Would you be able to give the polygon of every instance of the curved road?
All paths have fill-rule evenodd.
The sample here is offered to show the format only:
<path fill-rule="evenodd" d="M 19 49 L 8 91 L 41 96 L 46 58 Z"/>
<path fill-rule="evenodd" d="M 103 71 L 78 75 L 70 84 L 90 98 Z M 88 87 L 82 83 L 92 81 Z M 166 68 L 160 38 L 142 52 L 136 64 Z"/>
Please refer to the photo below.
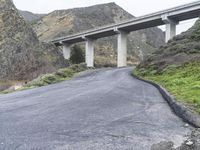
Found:
<path fill-rule="evenodd" d="M 0 96 L 0 150 L 150 150 L 152 145 L 164 141 L 173 141 L 177 147 L 185 140 L 187 134 L 191 134 L 191 127 L 184 127 L 185 123 L 173 113 L 156 88 L 148 84 L 133 78 L 130 75 L 132 68 L 122 68 L 120 69 L 104 69 L 83 75 L 75 79 L 57 84 L 30 90 Z"/>

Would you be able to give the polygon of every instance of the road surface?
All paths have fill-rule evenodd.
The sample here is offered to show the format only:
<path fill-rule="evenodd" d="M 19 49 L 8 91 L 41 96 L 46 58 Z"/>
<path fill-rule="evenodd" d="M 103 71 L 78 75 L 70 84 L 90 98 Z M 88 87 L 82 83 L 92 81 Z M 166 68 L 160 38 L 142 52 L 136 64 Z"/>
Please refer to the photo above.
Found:
<path fill-rule="evenodd" d="M 191 127 L 185 127 L 185 123 L 172 112 L 169 107 L 156 88 L 151 85 L 135 79 L 130 75 L 132 68 L 123 68 L 119 69 L 104 69 L 88 73 L 72 80 L 48 86 L 26 91 L 18 92 L 6 95 L 0 95 L 0 150 L 150 150 L 152 145 L 165 141 L 173 141 L 177 147 L 186 139 L 186 135 L 191 134 Z"/>

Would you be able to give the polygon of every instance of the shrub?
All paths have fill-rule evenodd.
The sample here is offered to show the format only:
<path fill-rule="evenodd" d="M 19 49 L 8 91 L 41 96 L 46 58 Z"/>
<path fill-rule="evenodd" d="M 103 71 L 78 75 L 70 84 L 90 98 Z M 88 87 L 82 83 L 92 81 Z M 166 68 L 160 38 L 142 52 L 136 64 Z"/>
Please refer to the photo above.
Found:
<path fill-rule="evenodd" d="M 80 46 L 76 45 L 72 47 L 71 52 L 70 62 L 73 64 L 79 64 L 85 62 L 85 55 L 84 51 Z"/>

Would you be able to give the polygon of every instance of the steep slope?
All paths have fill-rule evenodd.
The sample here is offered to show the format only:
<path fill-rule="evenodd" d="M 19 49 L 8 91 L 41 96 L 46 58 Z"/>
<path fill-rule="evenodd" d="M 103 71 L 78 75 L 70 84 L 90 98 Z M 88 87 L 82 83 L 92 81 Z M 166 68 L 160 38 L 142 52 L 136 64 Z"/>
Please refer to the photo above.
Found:
<path fill-rule="evenodd" d="M 165 46 L 161 48 L 151 56 L 150 56 L 138 66 L 136 73 L 140 76 L 145 78 L 156 82 L 162 85 L 168 89 L 178 100 L 182 102 L 190 105 L 190 107 L 200 113 L 200 20 L 198 20 L 192 28 L 185 32 L 175 37 Z"/>
<path fill-rule="evenodd" d="M 78 8 L 66 10 L 58 10 L 51 13 L 45 16 L 33 26 L 40 40 L 47 41 L 54 38 L 63 36 L 94 28 L 114 23 L 120 22 L 124 20 L 130 19 L 134 17 L 130 14 L 114 3 L 107 3 L 109 4 L 104 4 L 83 8 Z M 159 28 L 155 28 L 148 29 L 139 31 L 131 33 L 129 37 L 128 48 L 129 46 L 129 57 L 136 61 L 144 57 L 148 54 L 152 52 L 157 48 L 164 44 L 164 34 Z M 100 64 L 99 62 L 111 61 L 116 61 L 116 45 L 117 41 L 116 37 L 108 37 L 110 38 L 105 38 L 98 41 L 96 45 L 96 64 Z M 112 62 L 107 62 L 110 63 Z"/>
<path fill-rule="evenodd" d="M 180 66 L 186 63 L 192 62 L 195 61 L 199 61 L 200 59 L 200 20 L 198 20 L 192 28 L 191 28 L 187 31 L 173 38 L 167 45 L 162 47 L 152 55 L 145 60 L 145 61 L 141 63 L 140 67 L 145 67 L 145 68 L 149 67 L 157 69 L 158 71 L 162 71 L 163 70 L 167 67 L 171 65 L 175 65 Z"/>
<path fill-rule="evenodd" d="M 0 0 L 0 58 L 0 80 L 25 80 L 32 79 L 38 76 L 39 74 L 53 71 L 57 68 L 64 66 L 66 64 L 63 59 L 62 55 L 54 46 L 47 44 L 41 44 L 38 39 L 36 34 L 34 33 L 32 29 L 24 20 L 19 14 L 17 10 L 11 0 Z"/>
<path fill-rule="evenodd" d="M 25 20 L 30 22 L 34 22 L 40 19 L 44 16 L 46 15 L 44 14 L 37 14 L 31 13 L 33 12 L 19 10 L 19 13 L 23 16 Z"/>

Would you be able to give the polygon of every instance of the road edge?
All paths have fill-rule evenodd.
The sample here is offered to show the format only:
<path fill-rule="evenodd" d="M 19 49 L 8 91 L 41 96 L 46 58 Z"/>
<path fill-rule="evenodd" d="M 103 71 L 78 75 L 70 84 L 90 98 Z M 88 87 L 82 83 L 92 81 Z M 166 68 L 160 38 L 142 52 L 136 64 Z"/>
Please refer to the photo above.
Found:
<path fill-rule="evenodd" d="M 200 128 L 200 116 L 191 110 L 183 104 L 177 101 L 174 96 L 173 96 L 163 87 L 151 81 L 146 80 L 139 77 L 133 74 L 132 75 L 133 77 L 139 80 L 147 83 L 152 85 L 157 88 L 159 92 L 160 92 L 162 96 L 167 102 L 174 113 L 179 117 L 183 119 L 183 121 L 184 121 L 193 126 L 197 128 Z"/>

